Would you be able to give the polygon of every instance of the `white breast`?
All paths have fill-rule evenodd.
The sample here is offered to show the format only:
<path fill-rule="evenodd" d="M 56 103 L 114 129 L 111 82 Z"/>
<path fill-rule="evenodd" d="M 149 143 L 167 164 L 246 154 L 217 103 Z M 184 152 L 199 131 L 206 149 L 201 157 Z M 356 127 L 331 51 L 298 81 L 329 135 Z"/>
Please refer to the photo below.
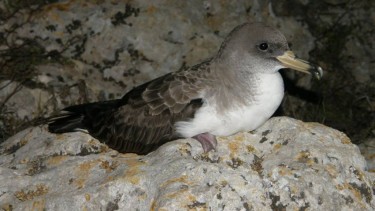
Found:
<path fill-rule="evenodd" d="M 189 121 L 180 121 L 175 124 L 176 130 L 182 137 L 192 137 L 199 134 L 207 132 L 219 136 L 227 136 L 242 131 L 250 131 L 255 129 L 264 123 L 275 111 L 281 103 L 284 93 L 283 81 L 280 74 L 278 72 L 274 74 L 263 74 L 258 79 L 256 97 L 250 95 L 255 93 L 249 93 L 247 105 L 235 106 L 232 107 L 224 112 L 218 111 L 216 106 L 209 102 L 205 102 L 203 106 L 198 110 L 193 119 Z M 236 102 L 233 102 L 234 106 Z"/>

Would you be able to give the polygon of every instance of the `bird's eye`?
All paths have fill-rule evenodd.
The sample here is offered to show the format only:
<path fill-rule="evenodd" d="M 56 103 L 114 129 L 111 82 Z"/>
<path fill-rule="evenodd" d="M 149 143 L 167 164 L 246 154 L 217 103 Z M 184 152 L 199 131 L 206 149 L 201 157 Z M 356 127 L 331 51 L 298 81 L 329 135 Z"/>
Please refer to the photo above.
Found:
<path fill-rule="evenodd" d="M 266 43 L 262 43 L 257 47 L 261 50 L 264 51 L 268 49 L 268 44 Z"/>

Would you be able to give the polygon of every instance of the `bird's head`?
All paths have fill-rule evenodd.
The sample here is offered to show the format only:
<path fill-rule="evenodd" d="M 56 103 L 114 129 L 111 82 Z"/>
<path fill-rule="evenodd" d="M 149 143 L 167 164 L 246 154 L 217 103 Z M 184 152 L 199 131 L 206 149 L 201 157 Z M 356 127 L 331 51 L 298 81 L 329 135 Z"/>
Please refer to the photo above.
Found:
<path fill-rule="evenodd" d="M 279 31 L 271 27 L 269 27 L 261 23 L 245 23 L 235 28 L 228 36 L 223 43 L 220 49 L 217 57 L 225 64 L 226 63 L 248 73 L 274 73 L 283 68 L 289 68 L 312 75 L 320 80 L 323 74 L 322 68 L 321 68 L 306 61 L 296 58 L 293 52 L 289 49 L 287 41 L 284 35 Z"/>

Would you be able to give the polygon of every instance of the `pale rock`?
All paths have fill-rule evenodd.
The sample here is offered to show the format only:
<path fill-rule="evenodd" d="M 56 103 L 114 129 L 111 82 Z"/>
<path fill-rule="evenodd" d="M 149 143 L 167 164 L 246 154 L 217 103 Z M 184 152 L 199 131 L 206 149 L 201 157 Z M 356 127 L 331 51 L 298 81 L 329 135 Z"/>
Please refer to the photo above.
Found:
<path fill-rule="evenodd" d="M 250 133 L 239 133 L 232 136 L 219 138 L 217 150 L 205 154 L 197 141 L 190 139 L 179 140 L 167 143 L 155 151 L 145 156 L 117 153 L 86 134 L 80 132 L 57 135 L 48 133 L 45 127 L 38 127 L 25 130 L 12 137 L 2 144 L 0 150 L 0 200 L 2 209 L 25 210 L 37 209 L 46 210 L 75 210 L 79 209 L 98 210 L 184 210 L 192 209 L 223 210 L 267 210 L 274 209 L 298 210 L 302 209 L 315 210 L 375 210 L 375 201 L 373 193 L 374 175 L 366 171 L 366 163 L 356 146 L 352 144 L 347 136 L 338 131 L 316 123 L 307 123 L 284 117 L 270 119 L 261 127 Z"/>
<path fill-rule="evenodd" d="M 8 80 L 0 82 L 0 87 L 2 88 L 0 94 L 0 103 L 7 103 L 7 113 L 11 113 L 16 114 L 17 118 L 22 119 L 31 119 L 41 115 L 44 112 L 51 112 L 52 107 L 46 106 L 50 102 L 51 98 L 50 94 L 46 91 L 42 89 L 37 88 L 33 89 L 29 89 L 23 85 L 18 82 Z"/>

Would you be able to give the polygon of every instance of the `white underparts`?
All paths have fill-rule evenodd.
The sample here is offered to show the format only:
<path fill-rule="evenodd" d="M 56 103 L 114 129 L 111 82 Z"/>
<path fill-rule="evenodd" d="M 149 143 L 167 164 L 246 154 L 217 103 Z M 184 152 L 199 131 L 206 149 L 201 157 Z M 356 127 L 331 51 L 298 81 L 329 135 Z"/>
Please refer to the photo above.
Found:
<path fill-rule="evenodd" d="M 245 98 L 249 99 L 246 104 L 239 104 L 237 107 L 236 102 L 230 102 L 234 105 L 224 111 L 218 110 L 215 102 L 206 101 L 202 107 L 197 111 L 193 119 L 189 121 L 181 121 L 176 123 L 175 125 L 177 133 L 184 137 L 192 137 L 202 133 L 210 133 L 217 136 L 227 136 L 242 131 L 251 131 L 262 125 L 276 111 L 282 100 L 284 93 L 283 81 L 280 74 L 277 72 L 273 74 L 261 74 L 257 81 L 256 91 L 248 94 Z"/>

